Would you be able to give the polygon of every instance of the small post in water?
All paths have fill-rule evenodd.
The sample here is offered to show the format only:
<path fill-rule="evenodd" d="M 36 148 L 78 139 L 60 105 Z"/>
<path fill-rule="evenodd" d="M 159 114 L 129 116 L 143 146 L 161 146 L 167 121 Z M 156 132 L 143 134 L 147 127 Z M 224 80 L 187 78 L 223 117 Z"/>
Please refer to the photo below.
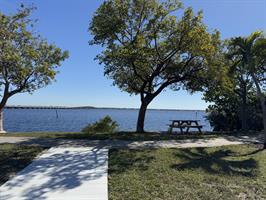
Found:
<path fill-rule="evenodd" d="M 56 110 L 56 118 L 58 119 L 59 118 L 58 113 L 56 108 L 55 112 Z"/>

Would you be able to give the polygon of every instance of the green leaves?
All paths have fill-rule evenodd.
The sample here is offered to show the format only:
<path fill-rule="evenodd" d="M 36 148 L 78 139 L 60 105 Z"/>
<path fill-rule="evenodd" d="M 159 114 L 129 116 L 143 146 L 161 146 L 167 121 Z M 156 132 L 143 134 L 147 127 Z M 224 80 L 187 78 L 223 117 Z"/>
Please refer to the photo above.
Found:
<path fill-rule="evenodd" d="M 195 15 L 190 7 L 185 10 L 182 18 L 178 19 L 176 15 L 182 8 L 180 1 L 172 0 L 165 1 L 149 0 L 139 0 L 135 1 L 131 0 L 122 1 L 118 0 L 107 0 L 96 11 L 91 23 L 89 29 L 94 37 L 90 44 L 104 45 L 105 49 L 97 58 L 100 63 L 104 65 L 105 71 L 105 75 L 114 80 L 114 85 L 117 85 L 121 90 L 126 91 L 132 94 L 155 94 L 160 92 L 164 88 L 169 86 L 174 89 L 176 85 L 185 87 L 192 90 L 195 89 L 196 85 L 202 87 L 202 81 L 198 85 L 194 80 L 201 80 L 210 72 L 209 68 L 216 68 L 215 60 L 221 46 L 218 32 L 208 33 L 206 27 L 202 21 L 202 11 Z M 212 74 L 216 71 L 212 69 Z"/>
<path fill-rule="evenodd" d="M 35 34 L 33 27 L 35 22 L 28 17 L 35 8 L 26 8 L 22 7 L 16 14 L 8 16 L 0 12 L 0 87 L 5 88 L 3 96 L 6 99 L 15 94 L 21 92 L 32 92 L 40 88 L 45 86 L 55 79 L 55 75 L 57 74 L 57 69 L 60 65 L 62 61 L 68 57 L 68 52 L 62 50 L 54 45 L 49 44 L 38 35 Z M 6 103 L 2 98 L 1 107 Z"/>
<path fill-rule="evenodd" d="M 92 124 L 88 124 L 85 128 L 82 129 L 82 132 L 89 134 L 98 133 L 112 133 L 117 130 L 119 126 L 116 121 L 113 121 L 111 117 L 107 115 L 108 116 L 106 116 L 98 121 Z"/>
<path fill-rule="evenodd" d="M 225 75 L 222 81 L 217 84 L 210 84 L 204 94 L 204 99 L 215 104 L 209 106 L 210 116 L 209 114 L 209 119 L 215 126 L 219 124 L 223 114 L 225 124 L 224 128 L 227 126 L 233 129 L 262 129 L 261 111 L 258 105 L 258 98 L 255 98 L 256 94 L 254 85 L 256 85 L 257 89 L 257 93 L 266 93 L 260 91 L 265 88 L 265 81 L 266 41 L 262 32 L 255 32 L 247 37 L 237 37 L 229 39 L 224 42 L 224 57 L 222 62 L 225 70 Z M 264 106 L 264 99 L 262 102 Z M 248 112 L 250 115 L 246 116 Z M 257 122 L 259 123 L 252 123 Z"/>

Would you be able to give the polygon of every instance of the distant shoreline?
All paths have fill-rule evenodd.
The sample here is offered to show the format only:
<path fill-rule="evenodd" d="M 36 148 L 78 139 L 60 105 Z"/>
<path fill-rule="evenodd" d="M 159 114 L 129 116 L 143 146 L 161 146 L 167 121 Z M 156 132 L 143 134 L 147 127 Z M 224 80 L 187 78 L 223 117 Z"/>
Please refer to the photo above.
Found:
<path fill-rule="evenodd" d="M 84 106 L 6 106 L 5 109 L 107 109 L 124 110 L 138 110 L 138 108 L 120 108 L 106 107 L 102 107 Z M 151 108 L 147 110 L 151 110 L 166 111 L 201 111 L 205 112 L 205 110 L 197 109 L 159 109 Z"/>

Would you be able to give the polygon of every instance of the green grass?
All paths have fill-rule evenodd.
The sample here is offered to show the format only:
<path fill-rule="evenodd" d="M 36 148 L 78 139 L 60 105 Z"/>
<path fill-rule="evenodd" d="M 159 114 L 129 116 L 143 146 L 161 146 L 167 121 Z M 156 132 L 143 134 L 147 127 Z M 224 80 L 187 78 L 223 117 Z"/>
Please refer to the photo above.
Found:
<path fill-rule="evenodd" d="M 31 132 L 27 133 L 12 133 L 0 134 L 0 136 L 28 137 L 47 138 L 68 139 L 81 139 L 100 140 L 104 140 L 108 139 L 115 140 L 124 140 L 137 141 L 158 140 L 167 140 L 184 139 L 205 138 L 213 138 L 218 136 L 219 135 L 209 134 L 203 134 L 201 135 L 193 133 L 193 134 L 182 135 L 180 134 L 172 134 L 153 132 L 142 133 L 128 132 L 103 133 L 95 133 L 89 134 L 77 132 L 78 133 L 69 132 L 71 133 L 59 132 Z"/>
<path fill-rule="evenodd" d="M 118 150 L 114 149 L 109 152 L 109 161 L 108 187 L 110 200 L 140 200 L 182 200 L 201 199 L 208 200 L 224 199 L 228 200 L 239 199 L 266 199 L 266 150 L 262 151 L 251 145 L 236 145 L 234 146 L 207 148 L 175 149 L 163 149 L 129 150 Z"/>
<path fill-rule="evenodd" d="M 17 172 L 19 171 L 28 165 L 38 154 L 44 150 L 45 149 L 41 147 L 31 146 L 26 146 L 15 144 L 0 144 L 0 185 L 1 185 L 5 182 Z"/>

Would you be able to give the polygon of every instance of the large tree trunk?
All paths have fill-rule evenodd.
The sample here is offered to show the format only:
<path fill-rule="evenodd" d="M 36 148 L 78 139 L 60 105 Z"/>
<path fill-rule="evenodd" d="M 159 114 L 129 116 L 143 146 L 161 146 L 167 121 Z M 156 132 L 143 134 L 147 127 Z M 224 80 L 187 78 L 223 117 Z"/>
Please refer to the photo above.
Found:
<path fill-rule="evenodd" d="M 145 132 L 144 129 L 144 127 L 145 117 L 148 104 L 147 106 L 146 104 L 142 102 L 141 105 L 140 109 L 139 110 L 137 123 L 136 132 L 141 133 L 141 132 Z"/>
<path fill-rule="evenodd" d="M 9 85 L 5 86 L 4 94 L 1 101 L 0 102 L 0 133 L 7 133 L 4 131 L 3 124 L 3 111 L 9 97 L 10 97 L 8 91 L 8 86 Z"/>
<path fill-rule="evenodd" d="M 264 133 L 264 149 L 266 149 L 266 110 L 265 99 L 264 94 L 263 94 L 259 85 L 259 83 L 255 75 L 253 74 L 252 73 L 252 77 L 255 84 L 257 90 L 257 94 L 260 100 L 263 116 Z"/>
<path fill-rule="evenodd" d="M 144 92 L 140 94 L 141 98 L 141 106 L 139 110 L 139 113 L 137 123 L 136 132 L 142 133 L 140 132 L 145 132 L 144 127 L 145 117 L 146 111 L 148 106 L 154 98 L 158 95 L 167 87 L 172 84 L 176 82 L 176 80 L 174 81 L 168 81 L 164 83 L 153 93 L 149 93 L 145 95 Z"/>
<path fill-rule="evenodd" d="M 7 133 L 4 131 L 3 124 L 3 109 L 0 109 L 0 133 Z"/>
<path fill-rule="evenodd" d="M 136 132 L 141 133 L 145 132 L 144 127 L 145 117 L 147 108 L 149 104 L 152 100 L 155 97 L 150 95 L 148 96 L 147 96 L 143 99 L 141 101 L 141 105 L 139 110 L 137 124 L 136 128 Z"/>

